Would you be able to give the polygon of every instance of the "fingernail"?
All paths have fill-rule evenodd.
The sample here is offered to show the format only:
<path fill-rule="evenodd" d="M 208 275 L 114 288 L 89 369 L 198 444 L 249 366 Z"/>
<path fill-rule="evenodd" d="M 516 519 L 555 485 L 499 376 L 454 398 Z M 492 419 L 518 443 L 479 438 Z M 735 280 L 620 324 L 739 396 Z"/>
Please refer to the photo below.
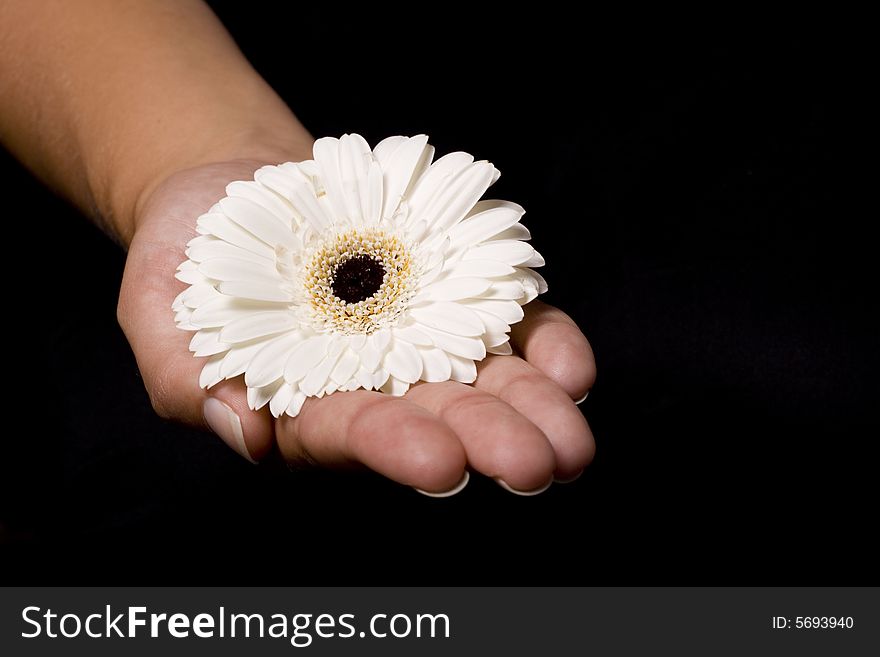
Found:
<path fill-rule="evenodd" d="M 580 478 L 584 471 L 582 470 L 573 476 L 569 478 L 563 479 L 554 477 L 554 482 L 561 484 L 568 484 L 573 482 Z"/>
<path fill-rule="evenodd" d="M 495 477 L 495 480 L 497 484 L 509 492 L 521 496 L 534 496 L 544 492 L 554 483 L 553 478 L 546 484 L 534 490 L 526 491 L 515 489 L 508 484 L 503 479 Z"/>
<path fill-rule="evenodd" d="M 413 489 L 426 496 L 434 498 L 441 498 L 450 497 L 462 491 L 468 484 L 470 475 L 468 471 L 465 471 L 464 475 L 460 482 L 453 488 L 447 491 L 437 493 L 433 492 L 429 492 L 418 488 Z"/>
<path fill-rule="evenodd" d="M 580 399 L 575 401 L 575 405 L 579 405 L 584 402 L 587 398 L 589 394 L 588 390 Z"/>
<path fill-rule="evenodd" d="M 207 424 L 227 445 L 251 463 L 256 464 L 255 460 L 250 456 L 245 443 L 240 417 L 226 404 L 215 398 L 209 398 L 204 402 L 203 413 Z"/>

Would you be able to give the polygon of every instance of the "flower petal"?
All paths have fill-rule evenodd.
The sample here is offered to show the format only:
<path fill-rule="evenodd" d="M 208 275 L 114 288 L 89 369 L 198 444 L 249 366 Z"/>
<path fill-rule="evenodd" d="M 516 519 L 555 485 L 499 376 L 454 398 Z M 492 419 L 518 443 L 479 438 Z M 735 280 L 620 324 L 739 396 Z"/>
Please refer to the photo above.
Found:
<path fill-rule="evenodd" d="M 273 396 L 283 383 L 280 379 L 266 386 L 258 387 L 248 387 L 247 394 L 249 407 L 254 410 L 257 410 L 269 403 Z"/>
<path fill-rule="evenodd" d="M 384 189 L 384 196 L 382 218 L 389 218 L 394 215 L 400 203 L 420 165 L 424 166 L 424 159 L 428 148 L 426 135 L 417 135 L 401 143 L 386 160 L 382 162 Z M 432 147 L 429 155 L 433 154 Z"/>
<path fill-rule="evenodd" d="M 307 397 L 302 391 L 297 390 L 294 395 L 286 411 L 291 417 L 296 417 L 299 413 Z"/>
<path fill-rule="evenodd" d="M 534 255 L 535 251 L 530 244 L 517 240 L 499 240 L 486 242 L 471 248 L 464 252 L 461 260 L 494 260 L 511 265 L 518 265 L 524 263 Z"/>
<path fill-rule="evenodd" d="M 253 358 L 267 342 L 267 340 L 257 340 L 252 343 L 243 343 L 234 345 L 226 354 L 221 364 L 220 373 L 224 379 L 231 379 L 244 373 Z"/>
<path fill-rule="evenodd" d="M 219 202 L 222 210 L 232 221 L 274 249 L 280 245 L 292 250 L 299 248 L 299 244 L 290 227 L 282 225 L 271 213 L 261 206 L 248 199 L 236 197 L 226 197 Z"/>
<path fill-rule="evenodd" d="M 412 344 L 422 346 L 430 346 L 433 344 L 428 336 L 417 328 L 413 323 L 408 325 L 395 327 L 391 330 L 395 340 L 403 340 Z"/>
<path fill-rule="evenodd" d="M 318 334 L 305 339 L 288 354 L 282 364 L 285 380 L 292 384 L 300 380 L 325 357 L 333 340 L 333 336 L 326 334 Z"/>
<path fill-rule="evenodd" d="M 490 260 L 469 260 L 465 261 L 450 261 L 443 267 L 448 278 L 468 277 L 473 276 L 490 278 L 511 275 L 517 271 L 513 266 L 502 262 Z"/>
<path fill-rule="evenodd" d="M 451 365 L 449 357 L 444 350 L 433 347 L 418 347 L 418 352 L 422 362 L 422 368 L 421 379 L 428 382 L 443 382 L 449 380 L 451 373 Z"/>
<path fill-rule="evenodd" d="M 267 261 L 261 262 L 237 258 L 212 258 L 199 263 L 199 271 L 209 278 L 221 281 L 237 280 L 242 281 L 251 281 L 266 280 L 276 284 L 283 282 L 275 266 Z"/>
<path fill-rule="evenodd" d="M 326 192 L 335 220 L 342 221 L 347 219 L 347 213 L 339 163 L 339 139 L 326 137 L 317 140 L 313 147 L 314 159 L 320 172 L 320 178 Z"/>
<path fill-rule="evenodd" d="M 419 380 L 422 372 L 422 361 L 415 347 L 410 343 L 403 341 L 393 341 L 389 350 L 385 356 L 384 361 L 384 367 L 392 376 L 400 380 L 411 384 Z"/>
<path fill-rule="evenodd" d="M 247 260 L 256 263 L 274 265 L 274 258 L 270 257 L 272 253 L 267 249 L 258 254 L 212 236 L 207 235 L 196 238 L 189 243 L 186 254 L 192 261 L 199 263 L 216 258 L 235 258 Z"/>
<path fill-rule="evenodd" d="M 294 301 L 291 293 L 283 289 L 280 280 L 277 282 L 266 279 L 256 279 L 254 280 L 238 280 L 221 282 L 218 286 L 218 290 L 226 295 L 246 300 L 283 303 Z"/>
<path fill-rule="evenodd" d="M 412 299 L 411 304 L 416 305 L 423 302 L 446 301 L 452 301 L 479 296 L 492 285 L 492 281 L 486 278 L 468 277 L 460 278 L 446 278 L 432 283 L 424 288 Z"/>
<path fill-rule="evenodd" d="M 450 355 L 449 358 L 452 370 L 451 375 L 451 379 L 464 383 L 471 383 L 475 381 L 477 377 L 477 371 L 475 362 L 471 359 Z"/>
<path fill-rule="evenodd" d="M 469 216 L 450 231 L 453 249 L 477 244 L 505 230 L 518 222 L 525 212 L 523 208 L 517 204 L 505 201 L 490 200 L 477 203 Z"/>
<path fill-rule="evenodd" d="M 265 346 L 259 350 L 250 363 L 245 376 L 245 382 L 250 387 L 261 387 L 269 384 L 281 378 L 288 355 L 303 339 L 302 334 L 297 332 L 283 335 L 267 342 Z"/>
<path fill-rule="evenodd" d="M 226 192 L 228 196 L 245 198 L 261 206 L 269 212 L 284 226 L 289 230 L 293 229 L 294 213 L 290 205 L 278 194 L 274 192 L 269 188 L 255 181 L 234 181 L 227 185 Z"/>
<path fill-rule="evenodd" d="M 306 375 L 300 383 L 299 386 L 303 393 L 309 396 L 317 394 L 327 383 L 331 373 L 339 359 L 341 353 L 331 350 L 319 364 L 308 371 Z"/>
<path fill-rule="evenodd" d="M 223 358 L 222 354 L 210 358 L 203 367 L 200 374 L 199 383 L 200 387 L 207 389 L 218 383 L 223 379 L 220 373 L 220 368 Z"/>
<path fill-rule="evenodd" d="M 479 336 L 483 331 L 483 324 L 471 311 L 459 304 L 448 302 L 438 302 L 425 306 L 410 309 L 410 317 L 420 324 L 458 335 L 465 336 Z"/>
<path fill-rule="evenodd" d="M 462 302 L 464 306 L 472 310 L 480 310 L 496 316 L 511 325 L 520 321 L 524 318 L 524 313 L 521 307 L 516 303 L 512 301 L 485 299 L 474 299 Z"/>
<path fill-rule="evenodd" d="M 450 354 L 478 360 L 484 358 L 486 354 L 485 346 L 482 340 L 478 338 L 454 335 L 428 327 L 424 327 L 424 331 L 430 336 L 435 346 L 445 351 Z"/>
<path fill-rule="evenodd" d="M 357 354 L 348 349 L 343 352 L 330 375 L 331 379 L 340 385 L 345 384 L 354 374 L 360 365 L 360 359 Z"/>
<path fill-rule="evenodd" d="M 296 328 L 299 324 L 298 318 L 291 311 L 271 311 L 256 313 L 233 321 L 222 328 L 220 336 L 223 341 L 231 343 L 237 343 L 271 335 Z"/>
<path fill-rule="evenodd" d="M 223 214 L 219 213 L 210 213 L 200 216 L 197 222 L 197 228 L 201 234 L 214 236 L 229 243 L 256 254 L 269 258 L 274 258 L 274 249 L 247 231 Z"/>
<path fill-rule="evenodd" d="M 280 386 L 278 390 L 272 398 L 269 405 L 270 411 L 274 417 L 278 417 L 287 410 L 288 406 L 292 400 L 294 395 L 294 391 L 293 387 L 285 383 Z"/>

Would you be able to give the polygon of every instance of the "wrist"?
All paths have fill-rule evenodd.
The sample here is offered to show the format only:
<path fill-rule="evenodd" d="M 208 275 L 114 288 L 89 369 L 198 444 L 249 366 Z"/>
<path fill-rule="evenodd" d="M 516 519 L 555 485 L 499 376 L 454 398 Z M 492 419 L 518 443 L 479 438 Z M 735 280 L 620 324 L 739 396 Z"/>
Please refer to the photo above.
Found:
<path fill-rule="evenodd" d="M 137 161 L 131 162 L 123 161 L 109 168 L 113 175 L 105 176 L 92 186 L 94 208 L 102 224 L 126 249 L 137 229 L 145 206 L 155 191 L 167 180 L 182 172 L 217 163 L 230 162 L 246 163 L 253 170 L 264 164 L 273 164 L 286 161 L 300 161 L 312 157 L 312 137 L 293 119 L 295 125 L 275 130 L 267 130 L 265 124 L 255 128 L 240 128 L 215 131 L 212 136 L 190 141 L 182 148 L 171 149 L 168 153 L 155 155 L 153 162 Z"/>

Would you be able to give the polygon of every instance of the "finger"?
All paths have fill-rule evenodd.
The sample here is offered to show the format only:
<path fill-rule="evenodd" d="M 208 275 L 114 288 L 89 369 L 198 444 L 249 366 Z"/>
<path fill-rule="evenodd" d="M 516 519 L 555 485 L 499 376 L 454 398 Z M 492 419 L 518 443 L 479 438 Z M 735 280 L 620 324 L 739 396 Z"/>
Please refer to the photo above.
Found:
<path fill-rule="evenodd" d="M 477 471 L 500 480 L 516 491 L 533 491 L 546 487 L 552 479 L 556 464 L 554 450 L 547 438 L 539 428 L 509 405 L 497 397 L 457 382 L 417 384 L 407 392 L 406 398 L 440 417 L 456 433 L 464 447 L 469 464 Z"/>
<path fill-rule="evenodd" d="M 249 460 L 258 461 L 271 450 L 273 442 L 273 427 L 268 410 L 253 412 L 248 407 L 245 386 L 240 379 L 221 383 L 207 391 L 199 386 L 199 375 L 206 359 L 193 357 L 187 346 L 192 335 L 174 327 L 171 303 L 183 286 L 172 277 L 181 255 L 172 246 L 148 241 L 146 235 L 139 235 L 132 244 L 126 264 L 120 295 L 118 314 L 119 321 L 132 348 L 154 409 L 162 417 L 213 430 L 233 449 Z"/>
<path fill-rule="evenodd" d="M 512 327 L 511 335 L 513 344 L 525 359 L 567 392 L 571 399 L 582 400 L 594 383 L 596 376 L 595 358 L 589 343 L 574 321 L 561 310 L 538 301 L 533 301 L 524 307 L 525 319 Z"/>
<path fill-rule="evenodd" d="M 359 463 L 395 481 L 432 493 L 440 493 L 453 489 L 463 478 L 467 461 L 464 448 L 452 429 L 430 412 L 407 400 L 375 392 L 357 391 L 336 393 L 320 399 L 308 398 L 297 417 L 282 416 L 276 424 L 277 441 L 282 454 L 290 461 L 311 461 L 328 467 Z"/>
<path fill-rule="evenodd" d="M 582 414 L 565 391 L 536 368 L 516 356 L 490 356 L 478 364 L 478 376 L 474 385 L 478 389 L 499 397 L 540 428 L 554 449 L 556 465 L 555 477 L 561 482 L 576 478 L 594 457 L 595 443 L 591 432 Z"/>

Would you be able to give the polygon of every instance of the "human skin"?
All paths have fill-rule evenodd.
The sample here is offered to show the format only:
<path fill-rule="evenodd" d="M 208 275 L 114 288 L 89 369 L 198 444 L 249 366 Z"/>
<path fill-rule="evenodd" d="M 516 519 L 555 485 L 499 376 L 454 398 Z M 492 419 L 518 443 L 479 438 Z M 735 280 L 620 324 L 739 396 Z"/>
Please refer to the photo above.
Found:
<path fill-rule="evenodd" d="M 478 377 L 473 386 L 452 382 L 415 385 L 402 399 L 362 390 L 307 400 L 298 417 L 273 419 L 267 409 L 249 410 L 241 376 L 204 391 L 197 383 L 202 363 L 188 352 L 189 334 L 175 328 L 170 304 L 184 286 L 172 276 L 194 234 L 196 218 L 222 196 L 227 182 L 250 178 L 260 165 L 311 158 L 312 138 L 280 98 L 251 67 L 211 11 L 199 0 L 3 0 L 0 4 L 0 140 L 27 167 L 98 223 L 128 251 L 117 315 L 135 355 L 154 409 L 163 417 L 214 431 L 243 456 L 258 462 L 277 449 L 288 462 L 333 467 L 366 466 L 398 482 L 435 494 L 454 489 L 468 469 L 490 476 L 515 493 L 542 490 L 551 480 L 573 480 L 591 460 L 595 449 L 591 432 L 573 400 L 583 398 L 596 378 L 591 348 L 573 321 L 562 312 L 538 301 L 526 306 L 526 317 L 511 332 L 517 356 L 489 356 L 478 365 Z"/>

